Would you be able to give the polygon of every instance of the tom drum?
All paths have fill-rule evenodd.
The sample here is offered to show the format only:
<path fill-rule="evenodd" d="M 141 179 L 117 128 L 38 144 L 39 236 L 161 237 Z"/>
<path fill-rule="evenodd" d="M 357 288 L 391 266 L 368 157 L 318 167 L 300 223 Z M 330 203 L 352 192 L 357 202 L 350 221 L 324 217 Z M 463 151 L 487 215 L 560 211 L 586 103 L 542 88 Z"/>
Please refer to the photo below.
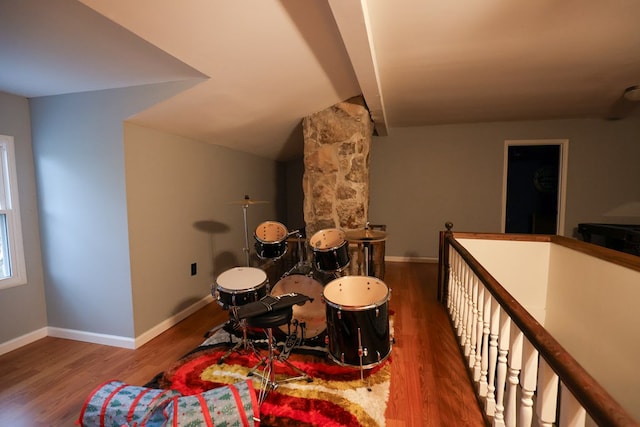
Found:
<path fill-rule="evenodd" d="M 348 249 L 348 243 L 345 239 L 345 234 L 342 230 L 336 229 L 324 229 L 315 233 L 310 240 L 310 245 L 313 251 L 314 267 L 321 271 L 341 271 L 349 264 L 350 260 Z"/>
<path fill-rule="evenodd" d="M 323 291 L 323 296 L 326 306 L 327 338 L 329 356 L 338 364 L 368 368 L 378 365 L 389 356 L 391 349 L 388 304 L 390 297 L 390 291 L 386 285 L 378 279 L 368 276 L 347 276 L 328 282 Z"/>
<path fill-rule="evenodd" d="M 289 234 L 287 228 L 281 223 L 273 221 L 267 221 L 260 224 L 255 230 L 254 237 L 256 241 L 255 246 L 257 256 L 262 259 L 276 259 L 281 257 L 286 253 L 287 247 L 287 239 Z"/>

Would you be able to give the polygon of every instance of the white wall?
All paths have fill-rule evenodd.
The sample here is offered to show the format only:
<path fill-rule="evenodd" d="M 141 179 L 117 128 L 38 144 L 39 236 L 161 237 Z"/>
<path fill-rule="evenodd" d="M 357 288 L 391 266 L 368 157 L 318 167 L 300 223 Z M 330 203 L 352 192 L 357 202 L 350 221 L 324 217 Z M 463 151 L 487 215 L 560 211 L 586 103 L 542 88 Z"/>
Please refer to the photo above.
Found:
<path fill-rule="evenodd" d="M 0 126 L 3 132 L 15 137 L 29 285 L 1 290 L 0 307 L 0 350 L 8 351 L 47 334 L 133 347 L 141 336 L 158 333 L 167 320 L 210 295 L 210 287 L 219 273 L 234 265 L 245 265 L 243 207 L 229 202 L 241 200 L 245 194 L 271 203 L 250 206 L 248 213 L 249 244 L 253 245 L 253 232 L 260 222 L 279 219 L 277 209 L 286 195 L 280 165 L 276 162 L 224 148 L 200 143 L 124 122 L 136 113 L 191 86 L 195 82 L 180 82 L 31 99 L 0 94 Z M 190 264 L 197 263 L 198 274 L 190 276 Z M 33 155 L 31 151 L 30 120 L 33 125 Z"/>
<path fill-rule="evenodd" d="M 38 208 L 34 167 L 28 99 L 0 92 L 0 134 L 13 136 L 14 140 L 17 169 L 17 178 L 18 194 L 20 202 L 23 242 L 25 253 L 27 284 L 6 289 L 0 289 L 0 352 L 8 351 L 22 344 L 21 337 L 28 335 L 36 335 L 30 338 L 24 338 L 28 341 L 44 335 L 47 323 L 40 237 L 38 222 Z"/>
<path fill-rule="evenodd" d="M 456 231 L 500 232 L 504 141 L 514 139 L 568 139 L 568 173 L 565 235 L 573 237 L 579 222 L 640 222 L 640 166 L 640 116 L 636 115 L 620 121 L 608 121 L 597 119 L 583 119 L 448 125 L 411 128 L 390 128 L 388 137 L 374 137 L 371 150 L 370 191 L 370 219 L 372 223 L 387 224 L 389 238 L 386 243 L 386 254 L 392 256 L 438 258 L 438 232 L 451 220 Z M 615 211 L 626 206 L 638 206 L 622 216 L 614 216 Z"/>
<path fill-rule="evenodd" d="M 131 277 L 135 318 L 135 334 L 138 336 L 210 294 L 210 287 L 219 274 L 231 267 L 246 264 L 243 212 L 242 206 L 231 202 L 242 200 L 245 194 L 256 200 L 270 201 L 269 203 L 250 205 L 247 211 L 247 219 L 249 243 L 253 253 L 253 234 L 259 223 L 269 220 L 277 220 L 275 202 L 281 189 L 277 187 L 277 162 L 225 148 L 201 143 L 128 123 L 125 126 L 125 155 Z M 191 277 L 190 270 L 191 263 L 197 263 L 197 274 Z"/>
<path fill-rule="evenodd" d="M 527 242 L 500 240 L 466 239 L 459 238 L 458 240 L 472 255 L 539 323 L 545 325 L 545 310 L 547 302 L 547 285 L 549 270 L 550 242 Z"/>
<path fill-rule="evenodd" d="M 550 256 L 548 297 L 545 327 L 577 361 L 625 407 L 636 419 L 640 419 L 640 379 L 637 363 L 640 352 L 640 311 L 637 306 L 640 299 L 640 272 L 601 260 L 558 245 L 552 245 Z"/>
<path fill-rule="evenodd" d="M 30 99 L 34 156 L 39 198 L 43 261 L 45 268 L 45 283 L 48 326 L 67 331 L 78 331 L 132 339 L 134 335 L 124 168 L 123 122 L 127 117 L 188 87 L 192 83 L 173 83 Z"/>

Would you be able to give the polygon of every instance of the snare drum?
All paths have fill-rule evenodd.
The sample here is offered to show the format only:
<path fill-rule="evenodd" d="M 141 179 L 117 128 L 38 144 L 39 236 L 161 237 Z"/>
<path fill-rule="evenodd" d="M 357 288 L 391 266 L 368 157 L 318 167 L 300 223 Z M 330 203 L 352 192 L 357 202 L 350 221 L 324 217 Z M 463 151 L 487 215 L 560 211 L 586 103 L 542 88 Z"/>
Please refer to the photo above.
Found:
<path fill-rule="evenodd" d="M 317 232 L 313 235 L 310 241 L 310 245 L 313 250 L 314 266 L 321 271 L 341 271 L 350 263 L 350 257 L 348 251 L 348 243 L 345 239 L 345 234 L 342 230 L 336 229 L 325 229 Z"/>
<path fill-rule="evenodd" d="M 303 343 L 308 344 L 312 342 L 318 341 L 322 342 L 323 335 L 326 335 L 326 326 L 325 307 L 322 298 L 323 284 L 313 278 L 309 275 L 297 274 L 289 274 L 278 281 L 271 291 L 271 296 L 276 296 L 291 293 L 295 293 L 305 295 L 313 299 L 313 301 L 308 301 L 302 305 L 295 305 L 292 307 L 293 313 L 292 321 L 297 320 L 299 324 L 304 323 Z M 284 325 L 279 328 L 285 335 L 293 332 L 293 327 L 290 331 L 288 325 Z"/>
<path fill-rule="evenodd" d="M 346 276 L 334 280 L 327 284 L 322 292 L 326 307 L 327 335 L 328 351 L 330 358 L 340 365 L 356 366 L 368 369 L 379 364 L 390 355 L 391 347 L 388 305 L 390 294 L 388 287 L 381 280 L 368 276 Z"/>
<path fill-rule="evenodd" d="M 239 306 L 260 300 L 262 297 L 266 296 L 268 289 L 268 279 L 265 271 L 258 268 L 250 267 L 235 267 L 220 274 L 217 279 L 216 283 L 217 285 L 214 297 L 217 299 L 218 303 L 226 309 L 232 306 Z"/>
<path fill-rule="evenodd" d="M 254 237 L 256 241 L 255 246 L 257 256 L 262 259 L 276 259 L 281 257 L 286 253 L 287 247 L 287 239 L 289 234 L 287 228 L 281 223 L 273 221 L 267 221 L 260 224 L 255 230 Z"/>

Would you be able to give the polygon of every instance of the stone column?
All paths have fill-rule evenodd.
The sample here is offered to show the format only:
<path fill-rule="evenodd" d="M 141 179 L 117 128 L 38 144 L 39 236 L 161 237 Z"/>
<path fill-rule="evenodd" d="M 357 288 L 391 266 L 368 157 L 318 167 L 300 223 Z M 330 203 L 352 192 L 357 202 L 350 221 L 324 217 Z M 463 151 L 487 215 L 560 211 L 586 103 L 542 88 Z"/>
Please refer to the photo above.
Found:
<path fill-rule="evenodd" d="M 303 119 L 304 149 L 304 163 L 305 169 L 303 179 L 304 203 L 304 215 L 307 238 L 311 238 L 318 230 L 329 228 L 348 230 L 363 228 L 368 218 L 369 198 L 369 156 L 373 130 L 373 123 L 362 98 L 354 97 Z"/>

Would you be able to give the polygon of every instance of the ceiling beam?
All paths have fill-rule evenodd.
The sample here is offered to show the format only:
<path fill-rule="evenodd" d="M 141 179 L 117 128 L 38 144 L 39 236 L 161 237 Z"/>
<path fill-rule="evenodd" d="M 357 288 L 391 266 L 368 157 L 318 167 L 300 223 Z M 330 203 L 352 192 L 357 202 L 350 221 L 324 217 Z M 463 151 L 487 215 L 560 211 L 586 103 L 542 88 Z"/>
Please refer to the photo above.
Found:
<path fill-rule="evenodd" d="M 329 0 L 330 7 L 349 56 L 361 90 L 374 123 L 375 129 L 378 136 L 387 136 L 388 132 L 384 105 L 378 72 L 375 53 L 367 8 L 366 0 Z"/>

